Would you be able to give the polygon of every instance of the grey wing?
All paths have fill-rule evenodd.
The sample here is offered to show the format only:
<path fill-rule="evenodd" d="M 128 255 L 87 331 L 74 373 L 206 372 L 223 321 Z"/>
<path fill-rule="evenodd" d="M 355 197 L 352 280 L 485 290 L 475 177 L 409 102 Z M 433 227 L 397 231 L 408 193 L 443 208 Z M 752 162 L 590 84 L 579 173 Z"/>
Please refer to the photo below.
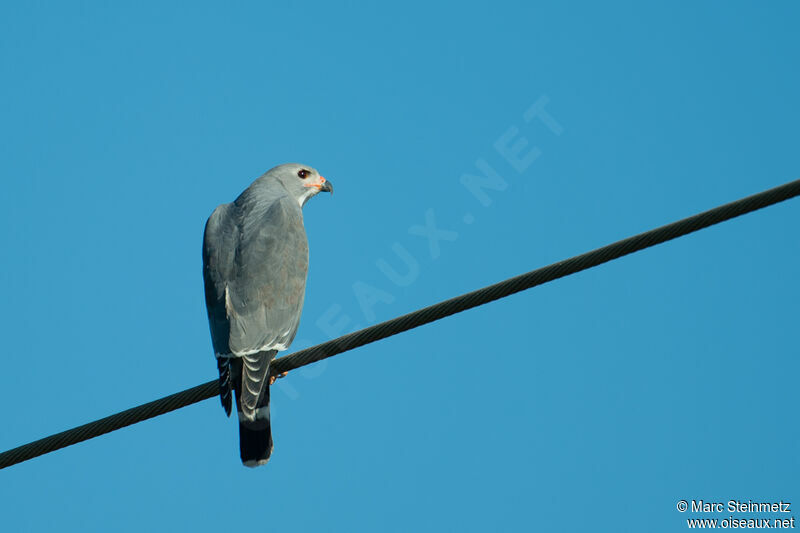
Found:
<path fill-rule="evenodd" d="M 235 214 L 235 207 L 231 204 L 224 204 L 217 207 L 207 221 L 204 234 L 203 253 L 203 270 L 206 304 L 213 347 L 217 355 L 226 355 L 230 353 L 229 342 L 229 334 L 230 330 L 225 303 L 226 288 L 233 275 L 233 270 L 237 237 L 238 233 Z"/>
<path fill-rule="evenodd" d="M 267 350 L 285 350 L 296 335 L 303 304 L 308 263 L 308 248 L 299 205 L 288 197 L 274 199 L 268 206 L 258 206 L 242 216 L 239 226 L 239 233 L 232 266 L 232 276 L 224 294 L 226 311 L 229 324 L 229 350 L 239 356 Z"/>

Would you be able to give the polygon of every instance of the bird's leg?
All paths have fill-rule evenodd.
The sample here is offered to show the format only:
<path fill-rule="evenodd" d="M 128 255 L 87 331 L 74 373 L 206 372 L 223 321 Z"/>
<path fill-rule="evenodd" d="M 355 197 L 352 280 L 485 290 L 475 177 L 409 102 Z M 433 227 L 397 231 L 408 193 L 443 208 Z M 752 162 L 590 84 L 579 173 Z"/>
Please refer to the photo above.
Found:
<path fill-rule="evenodd" d="M 277 375 L 273 375 L 269 377 L 269 386 L 273 385 L 277 378 L 283 378 L 287 376 L 288 372 L 284 372 L 282 373 Z"/>

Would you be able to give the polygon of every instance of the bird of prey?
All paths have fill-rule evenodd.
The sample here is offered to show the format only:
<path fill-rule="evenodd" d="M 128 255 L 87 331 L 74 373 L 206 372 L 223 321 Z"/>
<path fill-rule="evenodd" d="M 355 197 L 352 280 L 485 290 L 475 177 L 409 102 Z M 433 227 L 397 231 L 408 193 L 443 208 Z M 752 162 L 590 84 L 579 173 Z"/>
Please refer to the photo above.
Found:
<path fill-rule="evenodd" d="M 206 222 L 203 247 L 203 268 L 206 304 L 212 340 L 219 372 L 219 392 L 226 414 L 230 416 L 234 394 L 239 418 L 240 452 L 243 465 L 254 467 L 268 462 L 273 447 L 269 409 L 269 387 L 275 379 L 269 377 L 269 366 L 278 351 L 286 350 L 295 337 L 303 305 L 308 265 L 308 243 L 303 223 L 302 208 L 310 198 L 322 191 L 333 192 L 332 184 L 310 166 L 292 163 L 273 168 L 254 181 L 234 202 L 218 206 Z"/>

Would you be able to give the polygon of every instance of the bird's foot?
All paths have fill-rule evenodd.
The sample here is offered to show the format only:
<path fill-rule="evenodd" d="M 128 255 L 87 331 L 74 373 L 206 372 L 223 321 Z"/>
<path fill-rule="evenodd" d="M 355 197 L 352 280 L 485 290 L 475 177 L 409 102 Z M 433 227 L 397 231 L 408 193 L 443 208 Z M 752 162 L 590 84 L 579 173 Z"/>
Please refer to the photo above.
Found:
<path fill-rule="evenodd" d="M 270 376 L 269 381 L 269 386 L 273 385 L 276 380 L 280 378 L 283 378 L 287 376 L 288 372 L 283 372 L 283 373 L 276 375 L 274 375 Z"/>

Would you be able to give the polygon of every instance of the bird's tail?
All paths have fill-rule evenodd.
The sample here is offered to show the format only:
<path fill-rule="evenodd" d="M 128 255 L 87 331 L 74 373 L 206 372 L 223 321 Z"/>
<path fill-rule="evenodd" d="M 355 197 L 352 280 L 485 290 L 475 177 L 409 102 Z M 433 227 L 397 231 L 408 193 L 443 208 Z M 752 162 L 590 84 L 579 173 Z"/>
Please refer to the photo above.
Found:
<path fill-rule="evenodd" d="M 263 397 L 260 399 L 255 421 L 249 421 L 241 417 L 239 422 L 240 454 L 242 462 L 245 466 L 256 467 L 267 463 L 272 453 L 273 445 L 271 430 L 269 408 L 269 385 L 265 385 Z"/>
<path fill-rule="evenodd" d="M 240 446 L 240 454 L 242 462 L 246 466 L 253 467 L 266 464 L 270 457 L 273 447 L 271 431 L 269 404 L 270 400 L 270 388 L 268 382 L 269 366 L 276 353 L 275 351 L 267 351 L 245 356 L 238 360 L 241 365 L 241 370 L 238 374 L 236 395 L 239 420 Z"/>

